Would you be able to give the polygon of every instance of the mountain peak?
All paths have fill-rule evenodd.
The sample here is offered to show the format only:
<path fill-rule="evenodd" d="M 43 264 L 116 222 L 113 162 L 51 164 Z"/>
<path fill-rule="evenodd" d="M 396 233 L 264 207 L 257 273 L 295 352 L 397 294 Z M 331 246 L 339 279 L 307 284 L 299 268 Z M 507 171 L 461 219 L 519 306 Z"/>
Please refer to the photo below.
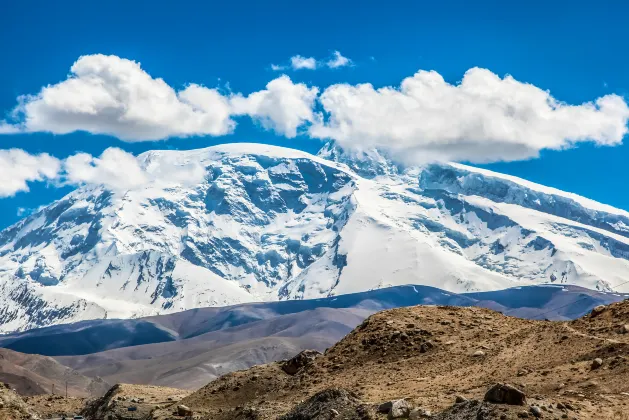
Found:
<path fill-rule="evenodd" d="M 495 290 L 513 286 L 550 282 L 574 284 L 598 290 L 629 291 L 624 282 L 629 276 L 629 218 L 626 213 L 568 194 L 501 175 L 454 164 L 428 165 L 422 168 L 403 168 L 375 149 L 350 153 L 329 142 L 316 156 L 300 151 L 267 145 L 240 143 L 186 151 L 150 151 L 137 157 L 147 172 L 171 181 L 117 191 L 103 186 L 85 186 L 0 233 L 0 295 L 3 299 L 0 315 L 3 332 L 92 318 L 131 317 L 171 312 L 203 306 L 216 306 L 264 300 L 316 298 L 409 283 L 432 285 L 454 292 Z M 169 171 L 175 166 L 188 168 L 198 179 L 175 178 Z"/>

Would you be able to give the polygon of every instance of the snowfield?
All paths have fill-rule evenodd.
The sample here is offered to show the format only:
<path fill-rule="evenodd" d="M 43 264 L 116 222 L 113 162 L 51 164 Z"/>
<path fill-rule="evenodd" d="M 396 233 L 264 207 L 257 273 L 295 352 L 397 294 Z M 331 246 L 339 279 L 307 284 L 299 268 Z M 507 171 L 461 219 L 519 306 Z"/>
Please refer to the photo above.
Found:
<path fill-rule="evenodd" d="M 181 181 L 153 183 L 150 187 L 114 192 L 99 186 L 85 186 L 0 233 L 0 332 L 6 332 L 95 318 L 128 318 L 179 311 L 204 306 L 219 306 L 256 301 L 313 298 L 370 290 L 393 285 L 416 284 L 433 286 L 453 292 L 486 291 L 531 284 L 573 284 L 602 291 L 629 292 L 629 264 L 629 213 L 574 195 L 512 177 L 458 164 L 435 164 L 422 167 L 400 168 L 375 151 L 352 156 L 329 144 L 316 156 L 294 150 L 257 144 L 230 144 L 200 150 L 147 152 L 138 157 L 149 173 L 167 165 L 200 165 L 205 171 L 205 181 L 189 185 Z"/>

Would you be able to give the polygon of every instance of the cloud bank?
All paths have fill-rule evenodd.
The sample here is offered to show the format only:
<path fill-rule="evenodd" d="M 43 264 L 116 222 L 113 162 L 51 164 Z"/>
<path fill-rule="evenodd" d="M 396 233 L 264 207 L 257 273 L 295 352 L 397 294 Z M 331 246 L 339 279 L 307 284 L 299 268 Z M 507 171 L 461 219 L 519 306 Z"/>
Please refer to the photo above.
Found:
<path fill-rule="evenodd" d="M 62 134 L 78 131 L 112 135 L 126 141 L 140 141 L 199 135 L 215 136 L 233 133 L 237 118 L 250 117 L 265 129 L 290 138 L 303 134 L 315 139 L 332 139 L 343 147 L 353 149 L 379 148 L 408 163 L 451 160 L 481 163 L 526 159 L 538 156 L 544 149 L 559 150 L 584 142 L 610 146 L 620 144 L 627 133 L 629 107 L 622 97 L 611 94 L 580 104 L 567 104 L 555 98 L 547 91 L 509 76 L 501 77 L 486 69 L 474 68 L 467 71 L 459 83 L 448 83 L 438 72 L 421 70 L 395 87 L 375 87 L 370 84 L 334 84 L 321 91 L 316 87 L 293 82 L 286 74 L 270 81 L 264 89 L 245 95 L 238 93 L 225 93 L 193 83 L 178 91 L 161 79 L 152 77 L 135 62 L 114 56 L 92 55 L 78 58 L 66 80 L 44 87 L 38 94 L 21 96 L 12 114 L 14 122 L 0 122 L 0 133 L 43 132 Z M 331 67 L 349 65 L 350 60 L 336 52 L 326 64 Z M 91 161 L 92 166 L 100 166 L 99 162 Z"/>
<path fill-rule="evenodd" d="M 351 85 L 345 84 L 333 85 L 324 90 L 318 99 L 326 115 L 308 129 L 311 137 L 336 140 L 341 146 L 349 148 L 381 148 L 410 163 L 425 161 L 467 161 L 479 163 L 517 160 L 535 157 L 544 149 L 558 150 L 570 147 L 579 142 L 591 141 L 599 145 L 619 145 L 626 134 L 629 109 L 624 99 L 616 95 L 607 95 L 581 105 L 570 105 L 553 98 L 549 92 L 530 84 L 520 82 L 509 76 L 501 78 L 487 69 L 474 68 L 467 71 L 459 84 L 449 84 L 435 71 L 420 71 L 413 76 L 403 80 L 399 88 L 387 87 L 376 89 L 370 84 Z"/>
<path fill-rule="evenodd" d="M 312 107 L 318 90 L 302 84 L 294 84 L 288 76 L 282 76 L 268 83 L 267 88 L 244 97 L 240 94 L 223 95 L 218 90 L 191 83 L 184 89 L 177 91 L 161 79 L 152 77 L 142 69 L 139 63 L 114 56 L 91 55 L 79 58 L 72 67 L 68 79 L 53 85 L 45 86 L 37 95 L 25 95 L 18 98 L 19 105 L 11 113 L 18 122 L 13 124 L 0 120 L 0 134 L 13 134 L 23 132 L 47 132 L 55 134 L 66 134 L 78 131 L 110 135 L 128 142 L 149 141 L 197 135 L 219 136 L 232 133 L 237 124 L 232 117 L 245 115 L 260 121 L 265 128 L 275 130 L 280 134 L 295 137 L 297 126 L 312 121 Z"/>

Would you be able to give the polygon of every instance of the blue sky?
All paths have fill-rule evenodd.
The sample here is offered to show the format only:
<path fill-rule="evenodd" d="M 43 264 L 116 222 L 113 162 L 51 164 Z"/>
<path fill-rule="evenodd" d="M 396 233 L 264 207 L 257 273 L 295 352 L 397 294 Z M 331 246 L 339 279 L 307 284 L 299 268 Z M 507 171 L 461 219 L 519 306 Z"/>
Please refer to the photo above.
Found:
<path fill-rule="evenodd" d="M 629 8 L 623 1 L 590 2 L 568 1 L 541 2 L 467 1 L 422 2 L 412 1 L 318 1 L 306 2 L 272 1 L 193 2 L 135 1 L 84 2 L 67 0 L 62 2 L 26 1 L 5 2 L 0 19 L 0 39 L 3 49 L 0 71 L 0 120 L 8 118 L 20 95 L 37 93 L 46 85 L 63 82 L 80 55 L 106 54 L 140 62 L 144 71 L 179 91 L 191 83 L 245 95 L 258 91 L 282 73 L 270 69 L 272 64 L 288 66 L 288 60 L 295 55 L 318 58 L 323 64 L 336 50 L 352 60 L 352 65 L 333 69 L 323 66 L 315 70 L 284 71 L 293 81 L 322 90 L 333 84 L 372 83 L 375 87 L 396 86 L 419 70 L 435 70 L 451 85 L 461 80 L 468 69 L 479 66 L 502 77 L 510 73 L 516 80 L 549 91 L 557 100 L 576 105 L 610 94 L 629 97 L 629 61 L 626 20 Z M 612 147 L 583 142 L 568 150 L 554 151 L 542 149 L 539 158 L 485 164 L 481 166 L 575 193 L 629 210 L 625 163 L 629 157 L 628 141 Z M 18 148 L 34 154 L 45 152 L 62 159 L 81 151 L 97 156 L 109 147 L 118 147 L 135 154 L 155 148 L 188 149 L 229 142 L 264 142 L 316 152 L 324 140 L 303 134 L 290 139 L 245 117 L 233 117 L 238 124 L 232 134 L 128 143 L 111 136 L 77 132 L 61 135 L 37 132 L 0 135 L 0 149 Z M 30 190 L 0 199 L 0 228 L 19 220 L 19 208 L 31 209 L 50 202 L 67 193 L 73 187 L 54 187 L 42 182 L 29 183 Z"/>

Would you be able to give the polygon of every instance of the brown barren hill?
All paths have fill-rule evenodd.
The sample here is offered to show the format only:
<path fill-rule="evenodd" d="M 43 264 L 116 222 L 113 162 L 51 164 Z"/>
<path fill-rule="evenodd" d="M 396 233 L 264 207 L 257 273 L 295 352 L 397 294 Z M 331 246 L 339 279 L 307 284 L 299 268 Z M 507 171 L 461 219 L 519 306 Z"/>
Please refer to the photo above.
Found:
<path fill-rule="evenodd" d="M 67 385 L 68 395 L 80 397 L 99 396 L 103 395 L 111 386 L 100 378 L 84 376 L 75 370 L 63 365 L 50 357 L 33 354 L 27 354 L 14 351 L 8 349 L 0 348 L 0 382 L 7 383 L 21 395 L 28 396 L 54 393 L 58 395 L 65 395 Z"/>
<path fill-rule="evenodd" d="M 392 417 L 390 406 L 377 407 L 388 401 L 404 399 L 400 414 L 421 419 L 430 412 L 437 419 L 510 419 L 531 417 L 581 419 L 626 419 L 629 407 L 629 334 L 620 329 L 629 322 L 629 301 L 623 301 L 597 310 L 581 319 L 571 322 L 535 321 L 509 317 L 487 309 L 440 306 L 420 306 L 387 310 L 371 316 L 324 354 L 308 353 L 290 363 L 272 363 L 224 375 L 179 402 L 191 409 L 198 418 L 221 420 L 234 419 L 277 419 L 380 418 Z M 507 383 L 526 394 L 525 406 L 482 403 L 486 393 L 495 383 Z M 176 404 L 153 412 L 153 419 L 175 418 Z"/>

